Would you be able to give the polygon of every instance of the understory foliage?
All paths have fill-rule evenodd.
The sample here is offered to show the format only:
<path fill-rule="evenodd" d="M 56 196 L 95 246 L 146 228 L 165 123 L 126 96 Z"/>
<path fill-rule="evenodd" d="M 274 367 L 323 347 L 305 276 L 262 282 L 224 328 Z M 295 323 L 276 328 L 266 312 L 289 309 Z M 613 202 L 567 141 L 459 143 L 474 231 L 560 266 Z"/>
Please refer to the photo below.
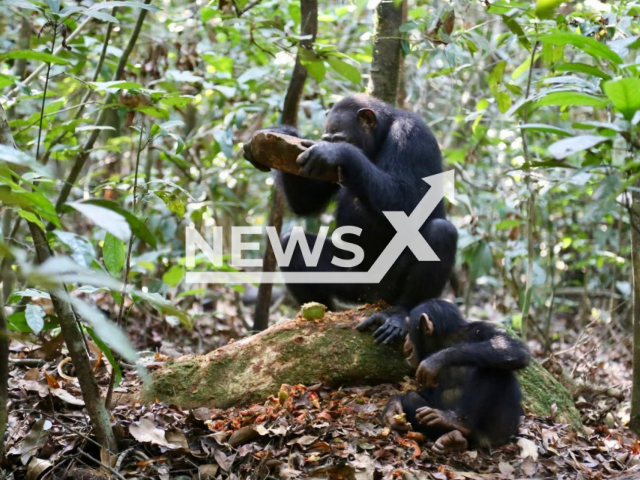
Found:
<path fill-rule="evenodd" d="M 189 351 L 202 352 L 234 338 L 236 320 L 248 331 L 253 324 L 241 296 L 252 287 L 187 284 L 186 271 L 232 270 L 230 226 L 265 226 L 273 177 L 257 170 L 242 158 L 242 146 L 258 128 L 277 124 L 301 38 L 299 0 L 175 0 L 119 1 L 1 0 L 0 5 L 0 199 L 2 222 L 0 250 L 3 299 L 11 341 L 41 350 L 44 361 L 54 359 L 62 346 L 60 322 L 50 300 L 53 291 L 70 301 L 91 352 L 107 361 L 116 390 L 123 379 L 122 367 L 135 365 L 142 351 L 152 351 L 195 326 L 199 340 L 190 342 Z M 404 66 L 399 105 L 420 115 L 432 128 L 443 150 L 445 170 L 456 170 L 455 202 L 447 204 L 448 214 L 460 231 L 455 294 L 470 314 L 523 327 L 544 353 L 565 341 L 566 331 L 602 322 L 624 339 L 631 328 L 631 253 L 630 198 L 640 182 L 640 1 L 411 0 L 401 29 Z M 327 108 L 345 95 L 366 90 L 372 56 L 372 18 L 377 1 L 320 2 L 318 34 L 313 48 L 299 54 L 309 73 L 300 107 L 299 127 L 306 136 L 319 138 Z M 194 269 L 185 265 L 185 230 L 192 225 L 210 241 L 211 226 L 225 226 L 223 266 L 215 267 L 200 253 Z M 302 219 L 287 215 L 284 228 L 302 224 L 309 231 L 334 223 L 331 214 Z M 31 224 L 42 232 L 54 255 L 39 265 Z M 273 322 L 293 313 L 287 300 L 272 315 Z"/>

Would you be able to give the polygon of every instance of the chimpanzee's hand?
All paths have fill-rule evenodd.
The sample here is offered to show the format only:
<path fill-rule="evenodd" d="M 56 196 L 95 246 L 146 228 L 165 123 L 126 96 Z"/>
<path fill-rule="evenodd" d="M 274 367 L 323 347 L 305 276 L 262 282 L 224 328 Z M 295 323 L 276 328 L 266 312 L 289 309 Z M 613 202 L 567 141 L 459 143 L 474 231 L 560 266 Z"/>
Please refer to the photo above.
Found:
<path fill-rule="evenodd" d="M 406 325 L 407 312 L 399 308 L 392 308 L 374 314 L 357 326 L 358 330 L 362 331 L 374 326 L 379 326 L 374 333 L 374 338 L 376 343 L 380 343 L 389 344 L 397 340 L 402 339 L 406 336 L 408 329 Z"/>
<path fill-rule="evenodd" d="M 342 143 L 320 142 L 314 144 L 304 152 L 299 155 L 296 161 L 301 167 L 301 171 L 305 176 L 312 177 L 320 177 L 328 171 L 338 167 L 344 167 L 345 160 L 344 149 L 346 144 Z"/>
<path fill-rule="evenodd" d="M 416 381 L 421 385 L 427 387 L 434 387 L 438 385 L 438 379 L 440 371 L 440 365 L 436 362 L 431 359 L 432 358 L 427 358 L 420 363 L 417 370 L 416 375 Z"/>
<path fill-rule="evenodd" d="M 405 413 L 402 407 L 401 396 L 395 396 L 390 399 L 384 412 L 382 420 L 384 424 L 390 427 L 390 429 L 401 432 L 405 432 L 411 430 L 411 424 L 407 422 Z"/>

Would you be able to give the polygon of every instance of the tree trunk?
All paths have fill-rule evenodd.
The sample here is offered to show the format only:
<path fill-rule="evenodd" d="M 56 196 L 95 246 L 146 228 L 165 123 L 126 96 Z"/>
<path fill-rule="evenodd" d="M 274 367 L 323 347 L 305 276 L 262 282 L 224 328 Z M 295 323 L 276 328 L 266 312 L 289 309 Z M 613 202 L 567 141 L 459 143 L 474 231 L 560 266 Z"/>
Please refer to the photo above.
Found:
<path fill-rule="evenodd" d="M 368 305 L 344 312 L 327 312 L 320 320 L 305 320 L 301 316 L 278 324 L 256 335 L 228 345 L 203 356 L 178 358 L 153 374 L 153 378 L 142 395 L 143 400 L 151 402 L 156 399 L 185 408 L 207 407 L 222 408 L 264 401 L 271 395 L 277 394 L 282 384 L 300 384 L 311 385 L 322 383 L 334 387 L 359 384 L 368 385 L 401 381 L 412 373 L 405 361 L 401 345 L 376 345 L 370 332 L 356 332 L 355 327 L 365 318 L 382 309 L 384 304 Z M 552 416 L 559 422 L 571 424 L 577 431 L 582 429 L 579 415 L 574 406 L 571 394 L 538 363 L 535 361 L 519 375 L 525 397 L 524 406 L 526 412 L 541 416 Z"/>
<path fill-rule="evenodd" d="M 282 112 L 281 123 L 285 125 L 297 126 L 299 105 L 303 92 L 308 72 L 301 62 L 300 52 L 298 51 L 294 68 L 289 86 L 286 93 Z M 300 41 L 299 48 L 311 49 L 317 33 L 317 0 L 301 0 L 301 35 L 311 37 Z M 268 328 L 272 289 L 272 283 L 262 283 L 259 287 L 257 300 L 254 315 L 254 330 L 261 331 Z M 284 215 L 285 199 L 284 194 L 276 182 L 273 187 L 270 205 L 269 226 L 274 226 L 280 237 Z M 274 253 L 270 241 L 266 240 L 263 261 L 263 271 L 275 271 L 277 266 Z"/>
<path fill-rule="evenodd" d="M 633 368 L 630 423 L 630 427 L 635 433 L 640 433 L 640 191 L 637 189 L 640 185 L 636 185 L 636 189 L 632 190 L 632 206 L 630 210 L 631 236 L 632 251 L 633 289 Z"/>
<path fill-rule="evenodd" d="M 373 56 L 368 90 L 371 95 L 395 106 L 398 88 L 401 56 L 401 36 L 399 29 L 402 23 L 402 4 L 396 5 L 395 0 L 382 0 L 376 10 L 374 30 Z"/>

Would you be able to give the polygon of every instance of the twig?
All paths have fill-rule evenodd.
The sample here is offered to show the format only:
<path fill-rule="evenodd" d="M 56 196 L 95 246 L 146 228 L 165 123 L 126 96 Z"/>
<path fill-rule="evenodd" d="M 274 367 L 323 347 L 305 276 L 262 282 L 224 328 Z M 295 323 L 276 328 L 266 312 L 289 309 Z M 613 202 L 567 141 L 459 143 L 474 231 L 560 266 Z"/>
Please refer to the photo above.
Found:
<path fill-rule="evenodd" d="M 533 286 L 533 259 L 534 253 L 533 240 L 533 236 L 535 205 L 535 194 L 530 185 L 531 180 L 530 170 L 526 176 L 526 185 L 529 192 L 529 198 L 527 204 L 527 262 L 525 292 L 523 303 L 521 326 L 521 336 L 526 342 L 528 331 L 529 315 Z M 525 96 L 525 102 L 523 114 L 524 124 L 528 123 L 528 103 L 526 102 L 529 98 L 535 58 L 538 42 L 536 42 L 532 48 L 531 57 Z M 520 128 L 523 145 L 523 156 L 530 169 L 530 162 L 525 130 Z"/>
<path fill-rule="evenodd" d="M 91 134 L 78 154 L 66 181 L 63 185 L 60 194 L 56 203 L 56 210 L 60 212 L 70 193 L 71 189 L 76 181 L 85 164 L 89 154 L 98 138 L 101 130 L 93 130 Z M 129 41 L 121 56 L 112 80 L 116 81 L 122 78 L 128 59 L 136 43 L 143 25 L 147 13 L 147 9 L 141 9 L 141 11 Z M 101 126 L 104 122 L 107 110 L 102 109 L 94 125 Z M 115 94 L 109 94 L 104 105 L 109 105 L 115 101 Z M 151 4 L 151 0 L 144 0 L 145 5 Z"/>
<path fill-rule="evenodd" d="M 19 92 L 21 86 L 30 84 L 34 80 L 35 80 L 44 69 L 47 64 L 41 63 L 29 76 L 10 91 L 8 92 L 7 97 L 10 97 Z M 92 17 L 87 17 L 71 34 L 66 37 L 66 42 L 69 42 L 75 39 L 81 32 L 93 19 Z M 51 53 L 56 56 L 65 47 L 61 44 L 56 50 Z"/>
<path fill-rule="evenodd" d="M 45 82 L 43 91 L 43 95 L 41 107 L 37 144 L 36 149 L 36 161 L 39 157 L 40 148 L 41 140 L 42 128 L 44 117 L 44 112 L 49 81 L 50 76 L 51 64 L 49 61 L 47 64 L 47 72 L 45 78 Z M 53 53 L 56 38 L 58 25 L 56 21 L 53 24 L 53 32 L 52 45 L 51 49 Z"/>

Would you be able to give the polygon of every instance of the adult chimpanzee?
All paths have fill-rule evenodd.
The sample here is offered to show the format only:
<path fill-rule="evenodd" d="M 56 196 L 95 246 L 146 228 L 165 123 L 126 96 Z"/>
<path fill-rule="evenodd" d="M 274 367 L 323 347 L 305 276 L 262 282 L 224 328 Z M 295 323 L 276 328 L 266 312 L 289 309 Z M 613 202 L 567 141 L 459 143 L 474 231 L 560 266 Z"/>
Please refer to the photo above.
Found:
<path fill-rule="evenodd" d="M 356 267 L 347 268 L 333 265 L 333 257 L 346 260 L 344 252 L 326 240 L 317 266 L 307 266 L 298 245 L 288 267 L 280 267 L 286 271 L 368 271 L 396 233 L 382 211 L 402 211 L 409 215 L 430 188 L 423 178 L 442 172 L 441 153 L 436 140 L 424 122 L 416 115 L 396 108 L 366 95 L 360 94 L 348 97 L 333 106 L 329 112 L 321 142 L 303 141 L 308 148 L 297 160 L 305 174 L 312 177 L 339 166 L 341 184 L 332 184 L 282 172 L 277 174 L 291 208 L 298 216 L 317 214 L 324 210 L 333 196 L 337 195 L 336 226 L 355 226 L 361 229 L 360 236 L 348 242 L 359 245 L 364 251 L 364 260 Z M 335 310 L 335 301 L 357 303 L 384 300 L 393 307 L 366 319 L 358 328 L 365 329 L 371 326 L 379 326 L 374 335 L 377 342 L 389 343 L 406 335 L 406 318 L 412 307 L 427 299 L 439 297 L 451 274 L 455 259 L 458 231 L 445 218 L 445 204 L 441 201 L 419 231 L 440 260 L 420 263 L 409 249 L 405 250 L 379 284 L 289 284 L 288 288 L 299 303 L 318 301 Z M 261 170 L 266 169 L 254 160 L 249 142 L 244 148 L 245 158 Z M 297 136 L 297 130 L 291 127 L 278 127 L 269 130 Z M 315 245 L 316 235 L 306 234 L 308 245 Z M 290 238 L 286 234 L 282 240 L 284 249 Z"/>
<path fill-rule="evenodd" d="M 514 370 L 526 367 L 529 362 L 529 351 L 522 342 L 509 336 L 487 322 L 468 322 L 464 320 L 456 306 L 444 300 L 432 299 L 411 310 L 409 330 L 405 345 L 405 354 L 410 365 L 417 368 L 416 380 L 424 387 L 418 391 L 391 397 L 383 415 L 383 421 L 393 429 L 406 432 L 410 426 L 435 441 L 434 450 L 438 452 L 466 449 L 468 445 L 467 438 L 479 446 L 497 445 L 504 443 L 517 432 L 521 411 L 521 391 Z M 407 422 L 400 416 L 405 413 Z"/>

